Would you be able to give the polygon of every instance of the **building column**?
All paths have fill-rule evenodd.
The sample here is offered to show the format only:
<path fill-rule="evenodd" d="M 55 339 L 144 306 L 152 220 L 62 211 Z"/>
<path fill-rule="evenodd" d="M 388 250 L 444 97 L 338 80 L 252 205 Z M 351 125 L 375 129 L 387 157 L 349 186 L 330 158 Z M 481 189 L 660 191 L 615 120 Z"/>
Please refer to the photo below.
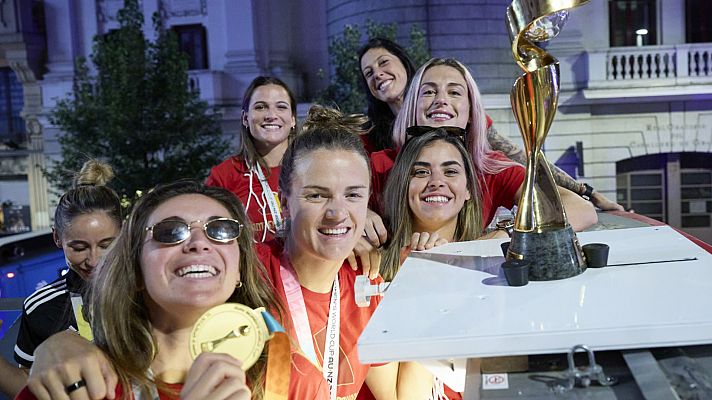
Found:
<path fill-rule="evenodd" d="M 660 23 L 660 34 L 659 43 L 663 45 L 669 45 L 684 44 L 686 40 L 685 33 L 685 28 L 686 24 L 685 17 L 685 1 L 671 2 L 663 2 L 665 1 L 659 3 L 658 14 L 665 17 L 659 17 Z"/>
<path fill-rule="evenodd" d="M 228 76 L 226 80 L 227 88 L 222 89 L 227 95 L 225 99 L 228 102 L 230 97 L 239 102 L 242 94 L 252 80 L 257 76 L 264 73 L 258 61 L 258 57 L 254 23 L 255 19 L 253 4 L 251 0 L 224 0 L 222 7 L 224 11 L 224 31 L 226 48 L 224 70 Z"/>
<path fill-rule="evenodd" d="M 49 185 L 42 171 L 45 167 L 43 130 L 39 119 L 42 112 L 42 92 L 34 73 L 28 64 L 27 53 L 23 50 L 6 52 L 9 65 L 16 74 L 23 86 L 23 99 L 24 105 L 20 115 L 24 119 L 28 138 L 27 174 L 28 178 L 28 186 L 31 216 L 31 225 L 33 230 L 45 229 L 50 227 L 48 191 Z"/>

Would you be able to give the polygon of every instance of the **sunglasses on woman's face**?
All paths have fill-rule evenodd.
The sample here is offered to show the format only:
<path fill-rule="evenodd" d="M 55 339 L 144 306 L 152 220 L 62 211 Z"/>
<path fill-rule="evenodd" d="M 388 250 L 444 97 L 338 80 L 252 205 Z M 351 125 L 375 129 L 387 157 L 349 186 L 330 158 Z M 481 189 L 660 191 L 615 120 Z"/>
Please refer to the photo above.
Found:
<path fill-rule="evenodd" d="M 406 129 L 406 141 L 413 138 L 418 137 L 423 135 L 434 131 L 441 130 L 450 135 L 458 138 L 464 142 L 466 137 L 466 130 L 462 128 L 454 126 L 430 127 L 432 126 L 411 126 Z"/>
<path fill-rule="evenodd" d="M 178 244 L 188 239 L 191 235 L 192 224 L 202 222 L 199 220 L 188 223 L 184 221 L 171 219 L 161 221 L 144 229 L 151 232 L 152 238 L 158 242 L 166 244 Z M 222 243 L 227 243 L 239 237 L 243 227 L 237 220 L 229 218 L 217 218 L 206 222 L 201 226 L 196 226 L 196 228 L 201 227 L 208 238 L 214 241 Z"/>

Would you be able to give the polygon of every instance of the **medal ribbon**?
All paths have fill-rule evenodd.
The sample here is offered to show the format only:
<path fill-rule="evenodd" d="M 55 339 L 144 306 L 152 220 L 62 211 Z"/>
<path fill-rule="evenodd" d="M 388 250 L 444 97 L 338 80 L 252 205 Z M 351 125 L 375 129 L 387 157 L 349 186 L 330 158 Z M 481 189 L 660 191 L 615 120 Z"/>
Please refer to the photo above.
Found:
<path fill-rule="evenodd" d="M 268 311 L 262 311 L 262 315 L 269 332 L 274 334 L 268 344 L 268 354 L 264 400 L 287 400 L 291 376 L 291 342 L 283 327 L 279 323 Z"/>
<path fill-rule="evenodd" d="M 290 313 L 300 347 L 304 353 L 315 365 L 319 366 L 316 355 L 312 332 L 310 327 L 305 303 L 303 297 L 301 286 L 296 278 L 296 274 L 291 264 L 286 258 L 282 256 L 282 262 L 280 266 L 280 273 Z M 339 288 L 338 273 L 333 283 L 331 295 L 324 348 L 322 373 L 329 386 L 331 400 L 335 400 L 338 383 L 340 324 L 340 288 Z"/>

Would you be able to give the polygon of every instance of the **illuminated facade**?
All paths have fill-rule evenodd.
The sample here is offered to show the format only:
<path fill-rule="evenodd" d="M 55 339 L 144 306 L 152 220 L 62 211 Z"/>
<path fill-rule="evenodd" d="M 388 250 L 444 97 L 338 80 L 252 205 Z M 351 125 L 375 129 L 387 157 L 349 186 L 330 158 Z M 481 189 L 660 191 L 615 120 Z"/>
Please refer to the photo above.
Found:
<path fill-rule="evenodd" d="M 550 52 L 561 59 L 562 74 L 560 108 L 545 145 L 548 157 L 554 161 L 575 154 L 576 174 L 600 191 L 643 214 L 656 217 L 712 243 L 712 36 L 703 16 L 712 14 L 707 0 L 596 0 L 573 12 L 561 36 L 551 43 Z M 346 23 L 364 25 L 369 18 L 377 22 L 398 22 L 398 40 L 406 41 L 412 23 L 426 30 L 432 55 L 457 58 L 469 65 L 485 97 L 485 105 L 498 130 L 516 142 L 521 140 L 509 105 L 509 89 L 519 73 L 511 55 L 503 17 L 508 1 L 357 0 L 279 1 L 215 0 L 142 0 L 147 36 L 152 35 L 151 14 L 161 12 L 166 26 L 176 31 L 191 61 L 190 84 L 200 88 L 202 97 L 223 111 L 225 133 L 233 138 L 239 126 L 240 94 L 255 75 L 272 74 L 286 80 L 303 103 L 298 109 L 303 113 L 313 95 L 328 82 L 328 41 L 341 33 Z M 49 226 L 52 200 L 40 169 L 58 153 L 57 131 L 46 119 L 57 98 L 71 90 L 74 58 L 90 55 L 93 35 L 106 33 L 117 26 L 115 15 L 123 0 L 15 0 L 4 2 L 0 30 L 0 84 L 5 101 L 5 119 L 0 120 L 0 200 L 29 208 L 33 229 Z"/>

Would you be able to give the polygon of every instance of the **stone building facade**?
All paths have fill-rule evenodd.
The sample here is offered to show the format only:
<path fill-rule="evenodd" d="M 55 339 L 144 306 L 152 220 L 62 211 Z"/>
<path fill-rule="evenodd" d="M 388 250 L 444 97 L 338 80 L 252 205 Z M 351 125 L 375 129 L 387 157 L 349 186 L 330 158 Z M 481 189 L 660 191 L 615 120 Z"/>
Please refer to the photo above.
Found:
<path fill-rule="evenodd" d="M 570 170 L 581 180 L 643 214 L 650 215 L 712 242 L 712 36 L 698 17 L 712 11 L 705 0 L 595 0 L 573 12 L 561 35 L 546 46 L 561 63 L 561 91 L 559 110 L 546 143 L 546 156 L 555 161 L 575 160 Z M 141 0 L 146 22 L 155 11 L 162 13 L 166 25 L 181 33 L 196 53 L 190 79 L 207 101 L 223 110 L 225 132 L 233 138 L 239 126 L 240 97 L 247 83 L 258 74 L 273 74 L 287 81 L 298 95 L 302 114 L 313 96 L 328 83 L 323 71 L 329 71 L 328 43 L 348 24 L 366 25 L 367 20 L 398 24 L 398 40 L 406 41 L 413 23 L 425 29 L 432 56 L 458 58 L 470 67 L 485 98 L 486 109 L 500 132 L 522 143 L 509 103 L 509 90 L 520 72 L 512 59 L 509 39 L 503 19 L 508 0 L 295 0 L 291 1 L 205 0 Z M 4 18 L 10 18 L 9 24 L 0 24 L 0 67 L 10 68 L 23 88 L 24 143 L 14 149 L 0 143 L 0 202 L 10 198 L 30 207 L 33 227 L 48 226 L 52 199 L 39 169 L 58 154 L 57 131 L 46 119 L 56 99 L 70 91 L 74 59 L 91 53 L 91 38 L 116 26 L 115 15 L 123 0 L 15 0 L 2 3 Z M 152 29 L 147 23 L 146 34 L 150 36 Z M 22 187 L 26 195 L 16 195 Z"/>

